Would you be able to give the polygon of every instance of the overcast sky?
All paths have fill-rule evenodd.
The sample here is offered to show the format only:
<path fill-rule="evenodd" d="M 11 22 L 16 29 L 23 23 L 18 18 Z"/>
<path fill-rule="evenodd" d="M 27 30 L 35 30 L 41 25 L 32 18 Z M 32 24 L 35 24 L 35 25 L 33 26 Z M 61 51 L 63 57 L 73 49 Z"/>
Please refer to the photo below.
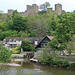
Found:
<path fill-rule="evenodd" d="M 75 0 L 0 0 L 0 10 L 4 10 L 2 11 L 7 12 L 8 9 L 15 9 L 13 10 L 17 9 L 19 12 L 27 10 L 26 9 L 26 5 L 31 5 L 35 3 L 38 5 L 42 4 L 46 2 L 49 2 L 50 3 L 52 8 L 55 9 L 54 6 L 54 5 L 58 3 L 62 4 L 63 11 L 64 10 L 68 12 L 70 11 L 71 13 L 74 9 L 75 11 Z"/>

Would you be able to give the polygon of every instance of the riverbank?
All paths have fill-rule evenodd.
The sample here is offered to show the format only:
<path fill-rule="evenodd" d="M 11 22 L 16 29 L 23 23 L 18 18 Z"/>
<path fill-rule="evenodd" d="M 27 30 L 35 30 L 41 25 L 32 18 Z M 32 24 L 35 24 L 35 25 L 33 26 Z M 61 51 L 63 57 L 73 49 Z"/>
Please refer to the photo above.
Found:
<path fill-rule="evenodd" d="M 12 66 L 22 66 L 20 64 L 12 63 L 0 63 L 0 65 Z"/>
<path fill-rule="evenodd" d="M 53 59 L 47 59 L 49 60 L 41 59 L 33 58 L 29 60 L 32 62 L 34 62 L 40 65 L 52 66 L 60 68 L 73 69 L 75 70 L 75 62 L 73 61 L 69 61 L 64 58 L 64 60 L 58 59 L 59 58 Z M 70 59 L 72 60 L 71 57 Z M 74 59 L 74 58 L 73 57 L 73 59 Z"/>

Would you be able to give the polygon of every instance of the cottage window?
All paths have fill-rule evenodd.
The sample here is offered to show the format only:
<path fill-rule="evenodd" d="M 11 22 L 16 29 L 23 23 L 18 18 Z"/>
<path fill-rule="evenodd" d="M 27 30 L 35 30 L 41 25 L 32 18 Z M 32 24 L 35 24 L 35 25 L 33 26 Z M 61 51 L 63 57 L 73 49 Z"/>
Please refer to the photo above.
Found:
<path fill-rule="evenodd" d="M 16 39 L 14 39 L 13 42 L 16 42 Z"/>
<path fill-rule="evenodd" d="M 9 39 L 9 43 L 10 42 L 13 40 Z"/>
<path fill-rule="evenodd" d="M 38 41 L 35 41 L 35 45 L 39 44 L 38 43 Z"/>

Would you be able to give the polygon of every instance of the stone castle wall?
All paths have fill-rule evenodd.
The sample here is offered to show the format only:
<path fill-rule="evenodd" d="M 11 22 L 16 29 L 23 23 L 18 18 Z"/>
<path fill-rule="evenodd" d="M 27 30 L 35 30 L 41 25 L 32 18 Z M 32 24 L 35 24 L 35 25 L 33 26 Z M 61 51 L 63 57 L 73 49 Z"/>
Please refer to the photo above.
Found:
<path fill-rule="evenodd" d="M 27 10 L 24 12 L 19 12 L 21 15 L 22 16 L 34 15 L 38 13 L 39 12 L 38 5 L 34 4 L 30 5 L 27 5 Z M 57 16 L 58 15 L 62 14 L 62 5 L 58 3 L 59 4 L 55 4 L 55 11 L 57 12 Z M 7 11 L 9 12 L 6 14 L 9 14 L 11 17 L 14 10 L 12 9 L 11 9 Z M 51 9 L 52 9 L 52 8 L 51 7 Z"/>
<path fill-rule="evenodd" d="M 39 12 L 38 7 L 39 6 L 35 4 L 31 5 L 33 6 L 27 5 L 27 10 L 24 12 L 18 12 L 22 15 L 21 16 L 34 15 L 38 13 Z M 11 17 L 14 10 L 13 9 L 9 9 L 11 10 L 8 10 L 8 13 Z"/>

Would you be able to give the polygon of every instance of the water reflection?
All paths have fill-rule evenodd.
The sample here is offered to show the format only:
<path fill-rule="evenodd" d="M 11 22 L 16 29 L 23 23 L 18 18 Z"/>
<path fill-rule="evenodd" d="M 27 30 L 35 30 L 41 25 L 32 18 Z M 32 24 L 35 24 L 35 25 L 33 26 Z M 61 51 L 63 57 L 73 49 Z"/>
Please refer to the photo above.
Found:
<path fill-rule="evenodd" d="M 28 61 L 23 61 L 25 62 L 21 61 L 22 62 L 15 62 L 15 63 L 23 65 L 20 67 L 12 67 L 4 66 L 0 66 L 0 75 L 71 75 L 75 75 L 75 72 L 70 70 L 68 71 L 64 69 L 56 68 L 51 67 L 47 66 L 41 66 L 34 63 L 32 63 Z M 5 74 L 2 74 L 3 73 Z M 26 74 L 26 73 L 27 73 L 28 74 Z"/>

